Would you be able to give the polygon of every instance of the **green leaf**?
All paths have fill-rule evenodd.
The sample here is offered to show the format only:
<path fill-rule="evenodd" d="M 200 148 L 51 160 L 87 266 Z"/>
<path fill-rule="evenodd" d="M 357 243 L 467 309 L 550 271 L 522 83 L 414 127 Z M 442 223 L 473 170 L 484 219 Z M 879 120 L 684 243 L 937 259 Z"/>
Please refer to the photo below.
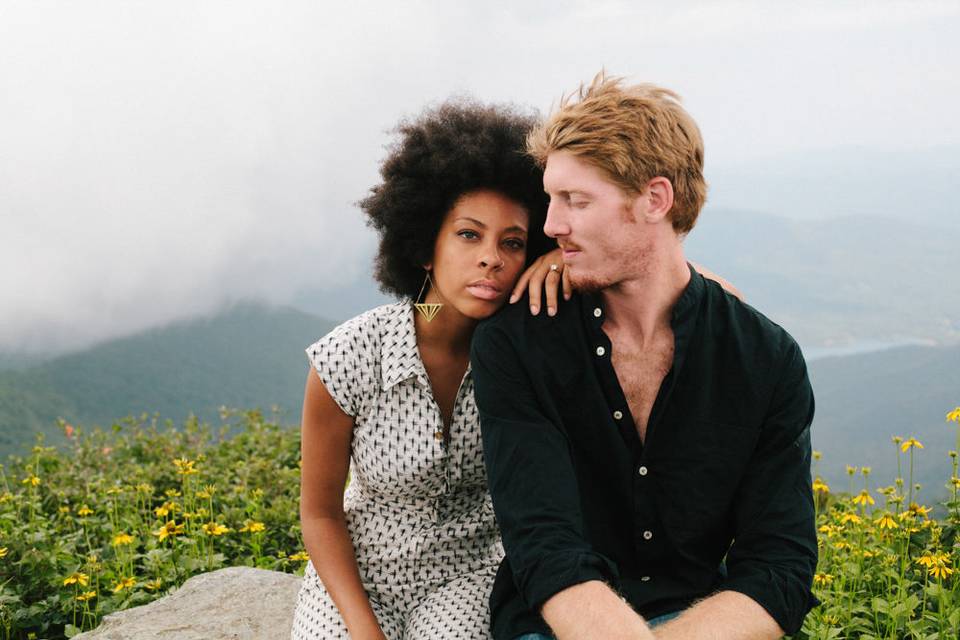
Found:
<path fill-rule="evenodd" d="M 67 638 L 71 638 L 77 635 L 81 632 L 81 629 L 73 625 L 68 623 L 65 627 L 64 633 Z"/>

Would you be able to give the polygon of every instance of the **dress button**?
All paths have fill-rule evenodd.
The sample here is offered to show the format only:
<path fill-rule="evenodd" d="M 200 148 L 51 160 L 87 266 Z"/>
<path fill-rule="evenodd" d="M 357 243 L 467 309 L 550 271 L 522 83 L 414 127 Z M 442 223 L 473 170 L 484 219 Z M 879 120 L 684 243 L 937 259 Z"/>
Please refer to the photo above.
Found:
<path fill-rule="evenodd" d="M 651 531 L 647 530 L 645 531 L 644 531 L 642 535 L 645 540 L 649 540 L 652 539 L 653 535 Z"/>
<path fill-rule="evenodd" d="M 642 476 L 646 476 L 648 472 L 648 468 L 644 466 L 640 466 L 638 470 L 639 475 Z"/>
<path fill-rule="evenodd" d="M 651 580 L 650 576 L 643 576 L 640 578 L 642 582 L 647 582 Z"/>
<path fill-rule="evenodd" d="M 594 316 L 596 317 L 600 317 L 602 314 L 602 310 L 599 308 L 595 308 L 593 312 Z"/>
<path fill-rule="evenodd" d="M 596 348 L 596 352 L 597 356 L 602 356 L 606 353 L 604 347 L 600 346 Z"/>
<path fill-rule="evenodd" d="M 623 418 L 623 414 L 621 411 L 617 410 L 613 412 L 613 416 L 615 420 L 620 420 Z"/>

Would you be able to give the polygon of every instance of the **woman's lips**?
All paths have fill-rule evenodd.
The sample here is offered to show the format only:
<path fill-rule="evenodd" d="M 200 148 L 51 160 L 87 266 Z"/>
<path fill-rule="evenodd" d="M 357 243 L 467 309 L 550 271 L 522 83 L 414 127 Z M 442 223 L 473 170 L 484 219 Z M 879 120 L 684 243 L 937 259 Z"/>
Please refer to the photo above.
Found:
<path fill-rule="evenodd" d="M 476 297 L 485 300 L 494 300 L 498 298 L 502 295 L 502 290 L 491 285 L 479 284 L 472 284 L 467 286 L 468 291 Z"/>

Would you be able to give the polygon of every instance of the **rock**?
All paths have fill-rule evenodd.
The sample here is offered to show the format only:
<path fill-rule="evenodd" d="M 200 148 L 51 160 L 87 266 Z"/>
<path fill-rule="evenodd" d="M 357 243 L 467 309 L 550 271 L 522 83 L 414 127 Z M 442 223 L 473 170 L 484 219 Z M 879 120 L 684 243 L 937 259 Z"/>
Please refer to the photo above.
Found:
<path fill-rule="evenodd" d="M 284 573 L 246 567 L 232 567 L 192 577 L 172 594 L 148 604 L 107 615 L 97 629 L 74 636 L 76 640 L 271 640 L 289 638 L 297 596 L 302 578 Z"/>

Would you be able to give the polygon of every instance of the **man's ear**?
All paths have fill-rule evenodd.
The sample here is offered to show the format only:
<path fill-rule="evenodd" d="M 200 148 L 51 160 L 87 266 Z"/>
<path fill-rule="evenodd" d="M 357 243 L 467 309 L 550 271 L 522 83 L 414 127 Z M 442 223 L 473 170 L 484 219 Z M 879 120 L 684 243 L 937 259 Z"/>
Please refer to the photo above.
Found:
<path fill-rule="evenodd" d="M 660 176 L 656 176 L 647 183 L 644 193 L 647 203 L 647 208 L 645 214 L 645 221 L 653 223 L 658 222 L 665 218 L 674 205 L 674 191 L 671 183 L 667 178 Z"/>

